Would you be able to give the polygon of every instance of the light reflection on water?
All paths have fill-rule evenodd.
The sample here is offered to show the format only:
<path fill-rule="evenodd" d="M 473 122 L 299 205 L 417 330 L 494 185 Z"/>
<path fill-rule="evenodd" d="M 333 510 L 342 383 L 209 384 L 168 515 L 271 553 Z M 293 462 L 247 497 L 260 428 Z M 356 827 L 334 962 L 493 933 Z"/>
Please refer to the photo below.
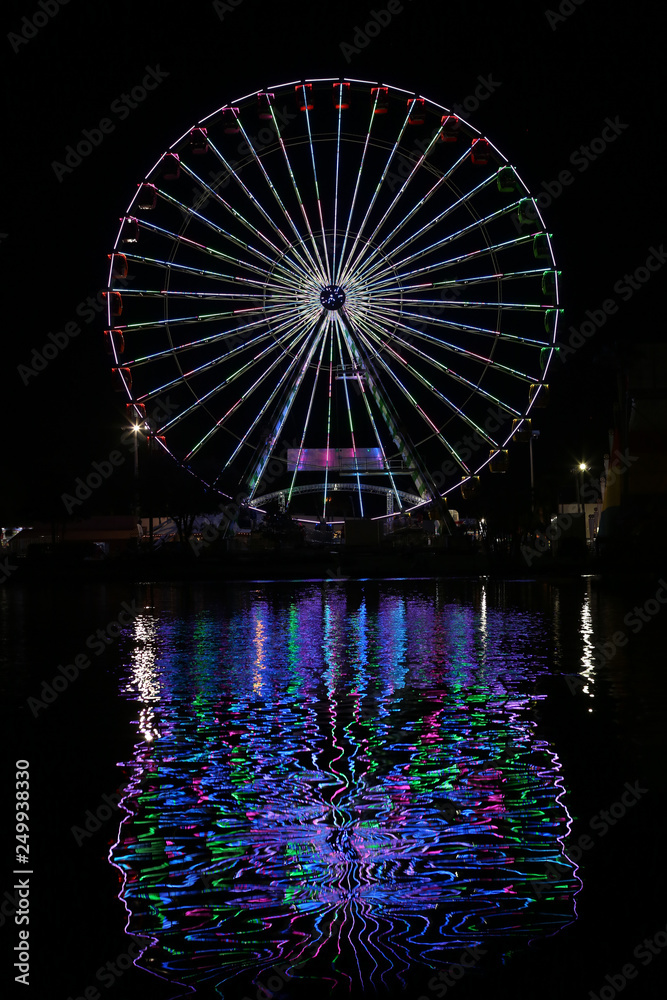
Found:
<path fill-rule="evenodd" d="M 562 928 L 576 917 L 574 896 L 580 884 L 561 843 L 570 828 L 559 761 L 551 747 L 536 737 L 534 680 L 547 669 L 548 625 L 543 611 L 491 606 L 483 584 L 462 601 L 436 581 L 426 584 L 240 585 L 231 599 L 188 611 L 152 611 L 137 618 L 121 684 L 123 695 L 137 702 L 139 734 L 123 804 L 127 813 L 110 857 L 122 872 L 129 933 L 139 935 L 146 949 L 140 965 L 180 983 L 219 985 L 221 995 L 242 996 L 243 985 L 277 966 L 290 966 L 294 981 L 326 982 L 354 990 L 407 983 L 417 967 L 440 969 L 473 945 L 500 952 Z"/>

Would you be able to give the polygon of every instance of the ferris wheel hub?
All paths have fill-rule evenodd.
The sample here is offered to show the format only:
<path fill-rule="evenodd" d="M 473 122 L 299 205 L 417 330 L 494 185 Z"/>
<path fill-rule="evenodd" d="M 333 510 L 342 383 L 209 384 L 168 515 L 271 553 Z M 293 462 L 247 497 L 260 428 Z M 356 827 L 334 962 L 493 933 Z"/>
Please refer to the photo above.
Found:
<path fill-rule="evenodd" d="M 321 305 L 325 308 L 332 311 L 340 310 L 346 301 L 346 297 L 344 289 L 340 286 L 335 284 L 331 284 L 324 287 L 321 292 L 320 297 Z"/>

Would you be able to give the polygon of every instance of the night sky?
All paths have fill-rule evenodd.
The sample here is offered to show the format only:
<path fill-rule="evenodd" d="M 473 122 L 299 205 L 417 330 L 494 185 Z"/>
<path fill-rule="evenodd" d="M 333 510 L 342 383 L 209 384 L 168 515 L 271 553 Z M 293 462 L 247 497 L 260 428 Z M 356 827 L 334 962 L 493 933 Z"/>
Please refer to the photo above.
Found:
<path fill-rule="evenodd" d="M 618 370 L 632 360 L 638 342 L 664 336 L 659 308 L 660 273 L 633 290 L 624 282 L 665 239 L 661 104 L 664 89 L 661 53 L 663 30 L 655 7 L 625 4 L 620 19 L 594 0 L 544 10 L 541 4 L 457 5 L 416 0 L 392 1 L 392 20 L 359 51 L 352 50 L 359 31 L 381 5 L 322 2 L 269 4 L 246 0 L 229 3 L 89 3 L 5 3 L 5 196 L 0 223 L 4 281 L 4 413 L 2 445 L 4 524 L 46 489 L 60 493 L 115 447 L 124 422 L 124 399 L 113 391 L 102 333 L 106 322 L 85 306 L 106 284 L 107 256 L 135 187 L 163 151 L 199 119 L 245 93 L 293 79 L 337 75 L 388 82 L 452 107 L 473 95 L 481 80 L 491 81 L 494 92 L 466 115 L 514 163 L 533 194 L 557 190 L 558 175 L 567 170 L 572 181 L 543 208 L 562 275 L 563 306 L 562 342 L 609 298 L 619 307 L 597 333 L 553 369 L 550 406 L 534 424 L 542 432 L 535 456 L 537 475 L 564 484 L 560 499 L 568 501 L 569 467 L 583 457 L 598 468 L 608 445 Z M 74 321 L 82 330 L 34 377 L 22 378 L 17 366 L 33 364 L 33 354 Z M 53 165 L 105 118 L 113 123 L 96 148 L 68 173 Z M 139 85 L 151 68 L 160 84 L 134 109 L 123 104 L 123 95 Z M 121 512 L 122 500 L 110 493 L 99 502 Z M 528 473 L 516 471 L 504 481 L 509 490 Z"/>

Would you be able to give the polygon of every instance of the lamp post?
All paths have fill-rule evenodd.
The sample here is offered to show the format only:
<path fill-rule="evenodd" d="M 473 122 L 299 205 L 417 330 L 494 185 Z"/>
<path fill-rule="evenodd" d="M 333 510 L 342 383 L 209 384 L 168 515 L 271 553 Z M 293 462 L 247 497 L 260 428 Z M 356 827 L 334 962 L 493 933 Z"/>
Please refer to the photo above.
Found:
<path fill-rule="evenodd" d="M 133 423 L 132 428 L 134 435 L 133 457 L 135 496 L 135 508 L 137 516 L 141 519 L 141 499 L 139 485 L 139 438 L 142 433 L 146 434 L 147 450 L 144 476 L 144 480 L 148 487 L 147 498 L 147 503 L 149 510 L 149 547 L 152 552 L 153 538 L 153 519 L 151 485 L 151 453 L 152 429 L 149 421 Z"/>
<path fill-rule="evenodd" d="M 540 435 L 540 430 L 534 430 L 530 432 L 529 443 L 530 469 L 530 486 L 531 508 L 531 515 L 534 514 L 534 476 L 533 453 L 533 440 L 538 440 Z"/>
<path fill-rule="evenodd" d="M 153 484 L 152 480 L 153 472 L 153 460 L 152 456 L 154 433 L 152 426 L 148 426 L 147 433 L 147 448 L 146 465 L 147 473 L 146 477 L 147 481 L 147 500 L 149 520 L 149 553 L 153 555 L 154 528 L 153 517 Z"/>
<path fill-rule="evenodd" d="M 135 491 L 138 489 L 138 442 L 139 432 L 141 429 L 141 425 L 135 423 L 132 428 L 134 435 L 134 445 L 133 449 L 134 455 L 134 469 Z"/>
<path fill-rule="evenodd" d="M 134 436 L 132 445 L 133 457 L 133 476 L 134 498 L 134 513 L 137 518 L 141 518 L 141 504 L 139 486 L 139 455 L 138 451 L 139 437 L 142 425 L 135 422 L 130 426 Z"/>
<path fill-rule="evenodd" d="M 584 472 L 588 471 L 588 465 L 584 462 L 580 462 L 577 467 L 577 471 L 579 472 L 579 478 L 577 482 L 578 498 L 578 512 L 583 514 L 584 510 L 582 503 L 583 481 L 583 476 Z"/>

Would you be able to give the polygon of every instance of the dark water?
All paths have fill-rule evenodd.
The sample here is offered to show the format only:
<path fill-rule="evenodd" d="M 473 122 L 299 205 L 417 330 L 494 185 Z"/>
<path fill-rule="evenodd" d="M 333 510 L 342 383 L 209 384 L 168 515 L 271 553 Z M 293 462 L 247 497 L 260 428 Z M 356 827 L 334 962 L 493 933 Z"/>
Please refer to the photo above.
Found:
<path fill-rule="evenodd" d="M 627 959 L 642 972 L 632 996 L 656 996 L 654 978 L 667 975 L 667 955 L 653 954 L 645 970 L 632 952 L 645 933 L 664 931 L 660 823 L 664 801 L 665 613 L 653 581 L 618 590 L 586 578 L 561 584 L 547 582 L 427 581 L 241 584 L 221 589 L 187 586 L 98 587 L 79 593 L 4 591 L 0 596 L 4 625 L 3 661 L 22 665 L 15 684 L 24 743 L 29 744 L 41 805 L 33 832 L 48 898 L 68 897 L 63 916 L 72 941 L 90 917 L 74 948 L 44 935 L 45 949 L 58 942 L 64 999 L 91 989 L 161 996 L 263 997 L 397 995 L 520 995 L 541 977 L 540 996 L 557 995 L 568 982 L 574 996 L 597 992 Z M 92 663 L 51 702 L 27 702 L 75 653 L 86 650 Z M 134 619 L 106 644 L 87 640 L 135 600 Z M 104 963 L 126 952 L 128 971 Z M 105 812 L 103 793 L 118 792 Z"/>

